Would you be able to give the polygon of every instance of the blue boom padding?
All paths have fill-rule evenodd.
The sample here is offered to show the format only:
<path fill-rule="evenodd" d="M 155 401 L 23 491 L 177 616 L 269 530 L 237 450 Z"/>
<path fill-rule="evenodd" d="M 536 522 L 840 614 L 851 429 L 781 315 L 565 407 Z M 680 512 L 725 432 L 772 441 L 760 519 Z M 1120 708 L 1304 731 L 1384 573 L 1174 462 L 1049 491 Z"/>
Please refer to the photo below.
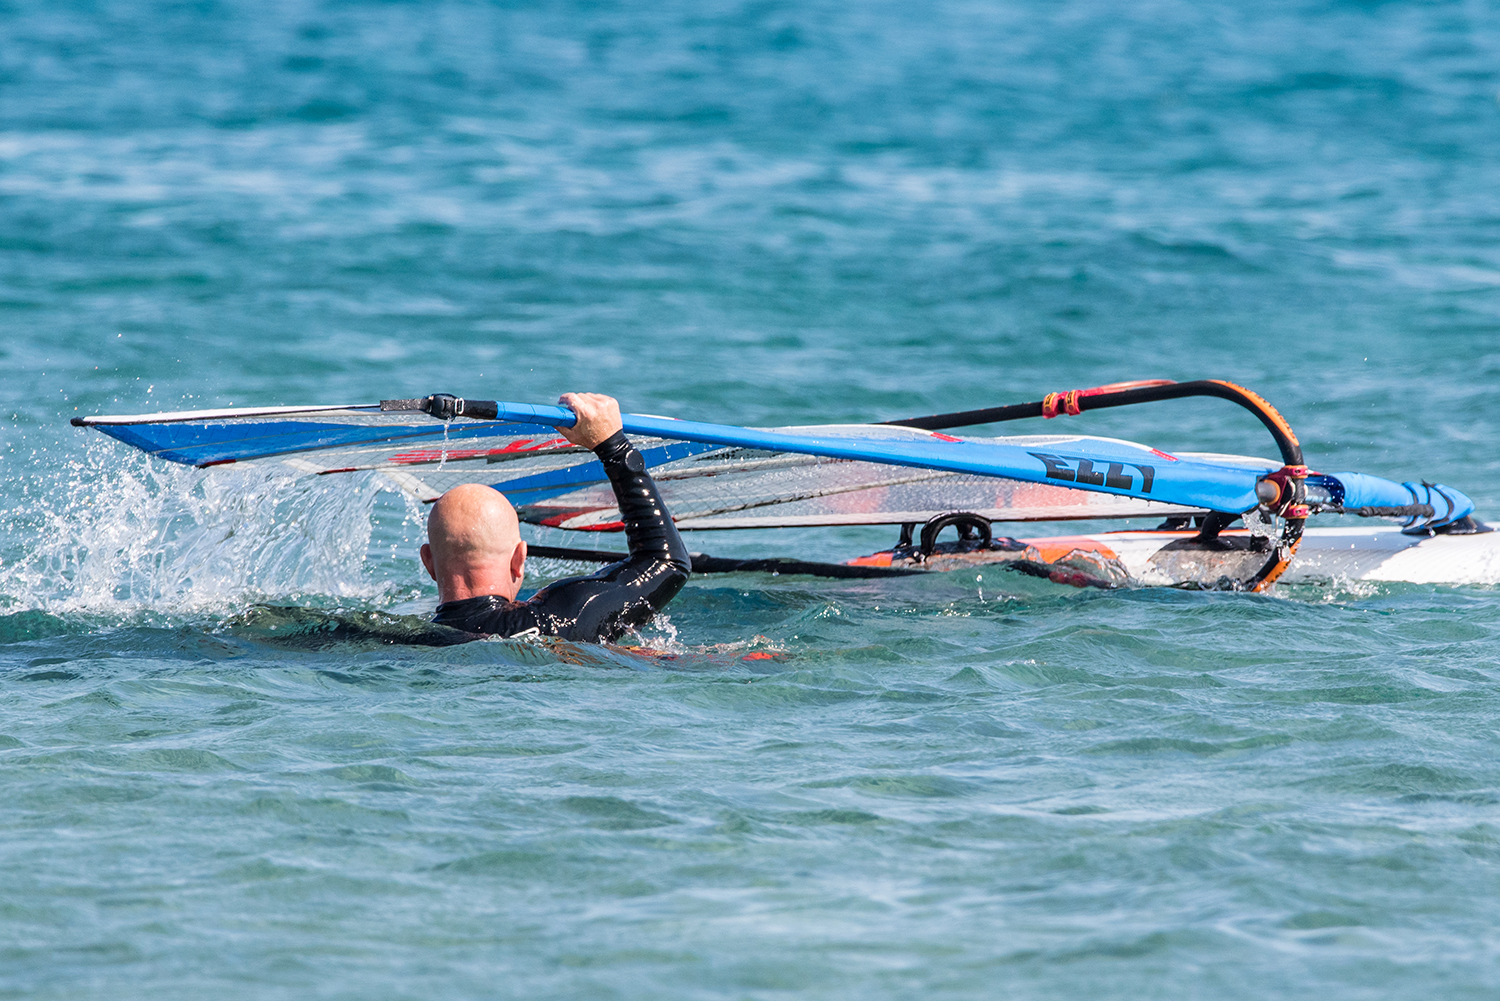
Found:
<path fill-rule="evenodd" d="M 1417 504 L 1431 505 L 1435 514 L 1429 519 L 1413 517 L 1407 524 L 1408 529 L 1417 531 L 1444 526 L 1470 515 L 1476 509 L 1471 499 L 1457 490 L 1442 484 L 1428 484 L 1417 482 L 1398 483 L 1366 474 L 1343 472 L 1330 475 L 1344 486 L 1342 505 L 1345 509 L 1376 507 L 1400 507 Z"/>

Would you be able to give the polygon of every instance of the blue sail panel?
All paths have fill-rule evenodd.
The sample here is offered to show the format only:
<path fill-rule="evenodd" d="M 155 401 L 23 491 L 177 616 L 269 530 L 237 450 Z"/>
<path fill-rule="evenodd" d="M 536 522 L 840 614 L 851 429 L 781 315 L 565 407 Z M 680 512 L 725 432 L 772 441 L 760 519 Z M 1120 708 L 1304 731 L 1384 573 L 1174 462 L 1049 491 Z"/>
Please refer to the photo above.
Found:
<path fill-rule="evenodd" d="M 443 424 L 430 421 L 421 425 L 371 425 L 283 419 L 268 420 L 180 422 L 155 424 L 95 425 L 106 434 L 147 453 L 172 462 L 202 466 L 331 449 L 428 440 L 439 441 L 444 438 Z M 495 423 L 450 427 L 447 440 L 459 442 L 471 439 L 495 437 Z M 555 428 L 547 425 L 506 423 L 506 437 L 556 437 Z"/>

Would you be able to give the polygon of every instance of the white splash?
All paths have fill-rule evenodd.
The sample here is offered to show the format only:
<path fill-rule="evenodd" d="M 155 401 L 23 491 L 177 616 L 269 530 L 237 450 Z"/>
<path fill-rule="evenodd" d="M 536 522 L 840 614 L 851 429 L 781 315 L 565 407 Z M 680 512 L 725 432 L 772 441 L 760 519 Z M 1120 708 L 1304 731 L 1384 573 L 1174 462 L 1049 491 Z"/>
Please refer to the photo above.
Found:
<path fill-rule="evenodd" d="M 237 609 L 256 600 L 307 601 L 380 598 L 392 590 L 392 582 L 378 580 L 367 565 L 378 484 L 373 476 L 306 477 L 259 465 L 201 470 L 166 464 L 99 442 L 80 459 L 30 474 L 19 492 L 21 502 L 1 515 L 6 552 L 0 571 L 0 608 L 132 615 L 147 611 L 174 614 Z"/>
<path fill-rule="evenodd" d="M 680 653 L 685 649 L 679 639 L 678 629 L 667 613 L 659 612 L 651 620 L 629 634 L 639 645 L 665 652 Z"/>

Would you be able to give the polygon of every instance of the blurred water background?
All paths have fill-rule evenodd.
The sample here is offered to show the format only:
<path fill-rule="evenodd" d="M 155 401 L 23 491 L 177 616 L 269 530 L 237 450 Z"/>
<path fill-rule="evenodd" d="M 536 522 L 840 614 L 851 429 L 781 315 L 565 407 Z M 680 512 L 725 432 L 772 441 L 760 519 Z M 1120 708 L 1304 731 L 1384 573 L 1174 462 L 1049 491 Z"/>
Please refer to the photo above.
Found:
<path fill-rule="evenodd" d="M 70 416 L 226 405 L 363 402 L 437 391 L 545 403 L 571 388 L 611 392 L 633 411 L 760 425 L 880 419 L 1034 399 L 1046 392 L 1132 378 L 1228 378 L 1260 390 L 1290 417 L 1314 466 L 1452 483 L 1500 518 L 1500 184 L 1500 11 L 1493 2 L 971 2 L 427 3 L 0 0 L 0 998 L 181 998 L 1492 998 L 1500 988 L 1500 595 L 1492 585 L 1283 587 L 1269 595 L 1082 592 L 1018 578 L 835 582 L 753 575 L 696 579 L 644 639 L 675 659 L 504 641 L 437 649 L 398 643 L 435 597 L 415 562 L 421 512 L 371 482 L 296 484 L 239 472 L 171 470 L 67 424 Z M 1089 429 L 1183 449 L 1267 452 L 1255 422 L 1219 403 L 1181 403 L 1090 418 Z M 694 538 L 714 554 L 848 558 L 889 544 L 882 529 Z"/>

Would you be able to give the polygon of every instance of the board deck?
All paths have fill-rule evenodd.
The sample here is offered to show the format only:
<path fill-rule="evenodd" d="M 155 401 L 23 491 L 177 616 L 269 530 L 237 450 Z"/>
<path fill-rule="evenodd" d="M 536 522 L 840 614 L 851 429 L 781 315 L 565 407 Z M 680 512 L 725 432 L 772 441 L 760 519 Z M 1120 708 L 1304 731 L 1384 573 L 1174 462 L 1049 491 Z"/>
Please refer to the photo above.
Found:
<path fill-rule="evenodd" d="M 1324 584 L 1351 581 L 1376 581 L 1427 584 L 1500 584 L 1500 531 L 1461 535 L 1408 535 L 1392 524 L 1365 524 L 1338 526 L 1316 526 L 1305 530 L 1294 560 L 1278 581 L 1285 584 Z M 1164 552 L 1193 540 L 1194 531 L 1127 530 L 1077 535 L 1019 539 L 1030 551 L 987 551 L 955 552 L 950 544 L 918 564 L 892 556 L 889 551 L 849 561 L 851 566 L 920 567 L 940 572 L 1028 558 L 1047 564 L 1066 562 L 1073 553 L 1095 553 L 1100 559 L 1117 561 L 1132 582 L 1147 586 L 1180 584 L 1191 575 L 1178 562 L 1164 567 Z M 1249 538 L 1245 530 L 1229 530 L 1220 537 L 1232 544 Z M 1208 573 L 1202 583 L 1211 584 L 1216 576 Z"/>

